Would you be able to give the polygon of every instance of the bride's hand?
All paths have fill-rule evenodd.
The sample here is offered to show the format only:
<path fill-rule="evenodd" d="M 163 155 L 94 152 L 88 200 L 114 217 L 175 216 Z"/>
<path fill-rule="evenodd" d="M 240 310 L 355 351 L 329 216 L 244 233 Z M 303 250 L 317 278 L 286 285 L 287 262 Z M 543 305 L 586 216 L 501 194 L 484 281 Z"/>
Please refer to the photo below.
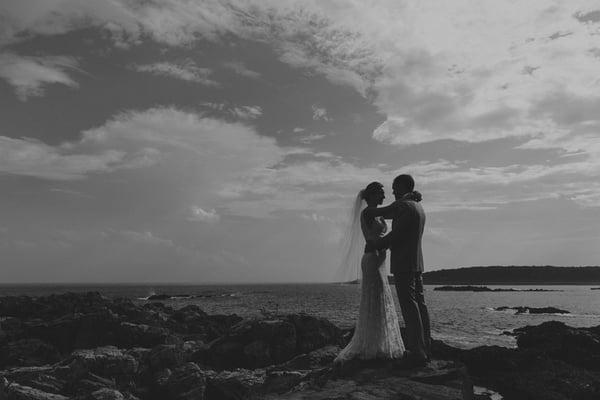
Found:
<path fill-rule="evenodd" d="M 406 199 L 414 201 L 419 202 L 422 200 L 422 194 L 418 191 L 415 190 L 406 194 L 405 197 Z"/>

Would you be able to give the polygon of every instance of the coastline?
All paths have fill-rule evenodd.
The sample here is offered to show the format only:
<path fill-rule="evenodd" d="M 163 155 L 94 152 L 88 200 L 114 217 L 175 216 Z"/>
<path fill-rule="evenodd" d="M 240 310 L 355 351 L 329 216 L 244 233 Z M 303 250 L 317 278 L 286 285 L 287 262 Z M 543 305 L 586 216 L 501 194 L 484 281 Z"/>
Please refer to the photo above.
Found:
<path fill-rule="evenodd" d="M 519 328 L 509 333 L 517 338 L 517 349 L 489 345 L 462 350 L 435 339 L 432 346 L 434 361 L 424 368 L 401 368 L 385 362 L 354 362 L 341 370 L 336 370 L 330 362 L 351 337 L 351 330 L 341 329 L 326 319 L 305 314 L 287 314 L 267 313 L 258 318 L 243 318 L 237 315 L 209 315 L 196 305 L 173 308 L 161 302 L 150 301 L 139 303 L 123 298 L 110 299 L 96 292 L 55 294 L 41 297 L 14 296 L 0 297 L 0 396 L 10 399 L 98 400 L 103 399 L 151 400 L 166 399 L 320 399 L 364 396 L 365 390 L 383 393 L 381 399 L 407 398 L 433 398 L 440 399 L 473 398 L 473 387 L 484 387 L 501 394 L 505 399 L 536 398 L 571 399 L 574 392 L 585 398 L 598 398 L 600 394 L 600 369 L 596 361 L 600 356 L 600 327 L 574 328 L 555 321 Z M 491 395 L 482 394 L 478 399 L 492 399 Z"/>

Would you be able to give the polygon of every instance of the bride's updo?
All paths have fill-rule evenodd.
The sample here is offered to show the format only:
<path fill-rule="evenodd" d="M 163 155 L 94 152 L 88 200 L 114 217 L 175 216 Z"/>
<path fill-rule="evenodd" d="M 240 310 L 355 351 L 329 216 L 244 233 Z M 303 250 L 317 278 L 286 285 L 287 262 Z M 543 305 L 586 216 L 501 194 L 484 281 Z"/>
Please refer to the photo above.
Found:
<path fill-rule="evenodd" d="M 373 194 L 383 190 L 383 185 L 379 182 L 376 181 L 369 183 L 364 189 L 360 191 L 360 195 L 361 199 L 366 201 L 367 198 Z"/>

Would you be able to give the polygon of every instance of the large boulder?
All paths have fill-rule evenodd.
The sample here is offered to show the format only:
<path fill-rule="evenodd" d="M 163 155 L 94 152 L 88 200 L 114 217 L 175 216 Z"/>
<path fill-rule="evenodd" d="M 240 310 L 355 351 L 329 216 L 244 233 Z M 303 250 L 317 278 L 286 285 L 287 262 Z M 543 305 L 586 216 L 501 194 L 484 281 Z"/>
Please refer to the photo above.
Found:
<path fill-rule="evenodd" d="M 211 365 L 221 369 L 248 368 L 256 368 L 286 361 L 296 355 L 296 332 L 293 325 L 283 320 L 252 320 L 243 322 L 235 326 L 229 334 L 211 343 L 207 356 L 207 362 Z"/>
<path fill-rule="evenodd" d="M 33 367 L 21 367 L 13 368 L 0 372 L 0 375 L 7 379 L 8 382 L 15 383 L 20 385 L 37 389 L 43 392 L 61 394 L 65 389 L 67 381 L 56 376 L 54 369 L 50 364 L 45 366 Z"/>
<path fill-rule="evenodd" d="M 0 345 L 0 368 L 5 368 L 11 366 L 33 366 L 56 362 L 60 359 L 60 353 L 55 347 L 39 339 L 21 339 Z"/>
<path fill-rule="evenodd" d="M 124 395 L 119 391 L 114 389 L 106 388 L 101 388 L 90 393 L 83 398 L 86 400 L 125 400 Z"/>
<path fill-rule="evenodd" d="M 78 350 L 73 352 L 68 358 L 59 364 L 68 368 L 68 373 L 72 379 L 80 379 L 86 376 L 89 372 L 108 378 L 114 378 L 118 384 L 129 380 L 136 375 L 139 366 L 137 360 L 132 356 L 113 346 L 98 347 L 100 348 Z"/>
<path fill-rule="evenodd" d="M 311 352 L 299 355 L 284 363 L 272 366 L 267 370 L 272 371 L 285 371 L 308 370 L 314 370 L 331 364 L 335 358 L 340 353 L 341 347 L 334 345 L 329 345 Z"/>
<path fill-rule="evenodd" d="M 176 400 L 203 400 L 205 397 L 208 371 L 203 371 L 196 363 L 188 362 L 172 370 L 166 369 L 156 375 L 155 384 L 151 391 L 150 395 L 152 399 L 161 400 L 165 399 Z"/>
<path fill-rule="evenodd" d="M 517 329 L 513 332 L 517 335 L 517 344 L 520 349 L 537 351 L 551 358 L 565 361 L 571 364 L 594 370 L 600 370 L 600 330 L 592 328 L 576 328 L 570 327 L 561 322 L 555 321 L 549 321 L 536 326 L 529 326 Z"/>
<path fill-rule="evenodd" d="M 285 320 L 293 325 L 295 329 L 297 338 L 296 351 L 297 354 L 307 353 L 330 344 L 339 345 L 344 345 L 344 331 L 326 319 L 304 314 L 293 314 L 286 316 Z"/>
<path fill-rule="evenodd" d="M 237 369 L 234 371 L 222 371 L 215 375 L 211 375 L 208 380 L 208 384 L 206 390 L 206 400 L 243 400 L 252 398 L 262 392 L 266 377 L 265 371 L 261 369 L 255 370 Z"/>
<path fill-rule="evenodd" d="M 232 327 L 229 333 L 211 343 L 204 362 L 218 369 L 249 368 L 258 368 L 285 362 L 297 355 L 310 352 L 328 345 L 339 345 L 344 342 L 343 331 L 324 318 L 318 318 L 303 314 L 294 314 L 271 319 L 263 319 L 243 321 Z"/>
<path fill-rule="evenodd" d="M 0 297 L 0 316 L 10 316 L 25 319 L 38 318 L 46 320 L 57 318 L 66 314 L 87 313 L 94 312 L 106 308 L 112 301 L 97 292 L 77 293 L 68 292 L 63 294 L 54 294 L 41 297 L 19 296 L 14 296 Z"/>
<path fill-rule="evenodd" d="M 26 337 L 37 338 L 45 341 L 55 346 L 63 353 L 69 353 L 72 349 L 91 348 L 115 343 L 118 339 L 117 335 L 120 322 L 119 317 L 107 308 L 105 308 L 94 312 L 85 314 L 70 314 L 51 320 L 34 320 L 25 322 L 25 333 Z"/>
<path fill-rule="evenodd" d="M 14 383 L 6 385 L 1 385 L 5 387 L 0 389 L 0 398 L 7 400 L 69 400 L 69 398 L 60 394 L 50 393 L 34 388 Z"/>
<path fill-rule="evenodd" d="M 175 345 L 160 345 L 151 349 L 146 356 L 145 361 L 148 368 L 152 371 L 158 371 L 167 368 L 173 369 L 183 364 L 186 360 L 186 354 L 183 346 Z"/>
<path fill-rule="evenodd" d="M 115 336 L 114 344 L 118 346 L 127 348 L 132 347 L 151 347 L 165 343 L 169 340 L 171 334 L 168 329 L 160 327 L 143 324 L 136 324 L 128 322 L 121 322 L 116 329 Z"/>
<path fill-rule="evenodd" d="M 211 316 L 207 314 L 196 305 L 188 305 L 174 311 L 170 316 L 166 324 L 166 326 L 174 332 L 185 334 L 191 334 L 200 335 L 203 339 L 212 340 L 227 333 L 232 326 L 243 320 L 236 315 L 215 315 Z"/>

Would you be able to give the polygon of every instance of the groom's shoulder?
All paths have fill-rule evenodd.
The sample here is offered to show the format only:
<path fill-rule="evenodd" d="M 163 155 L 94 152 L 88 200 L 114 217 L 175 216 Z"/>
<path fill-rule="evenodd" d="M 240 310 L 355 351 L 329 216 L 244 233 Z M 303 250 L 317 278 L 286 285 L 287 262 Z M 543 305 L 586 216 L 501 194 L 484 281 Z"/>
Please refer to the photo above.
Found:
<path fill-rule="evenodd" d="M 399 204 L 397 206 L 399 210 L 411 210 L 420 214 L 424 212 L 423 208 L 420 202 L 408 199 L 400 199 L 395 202 Z"/>

